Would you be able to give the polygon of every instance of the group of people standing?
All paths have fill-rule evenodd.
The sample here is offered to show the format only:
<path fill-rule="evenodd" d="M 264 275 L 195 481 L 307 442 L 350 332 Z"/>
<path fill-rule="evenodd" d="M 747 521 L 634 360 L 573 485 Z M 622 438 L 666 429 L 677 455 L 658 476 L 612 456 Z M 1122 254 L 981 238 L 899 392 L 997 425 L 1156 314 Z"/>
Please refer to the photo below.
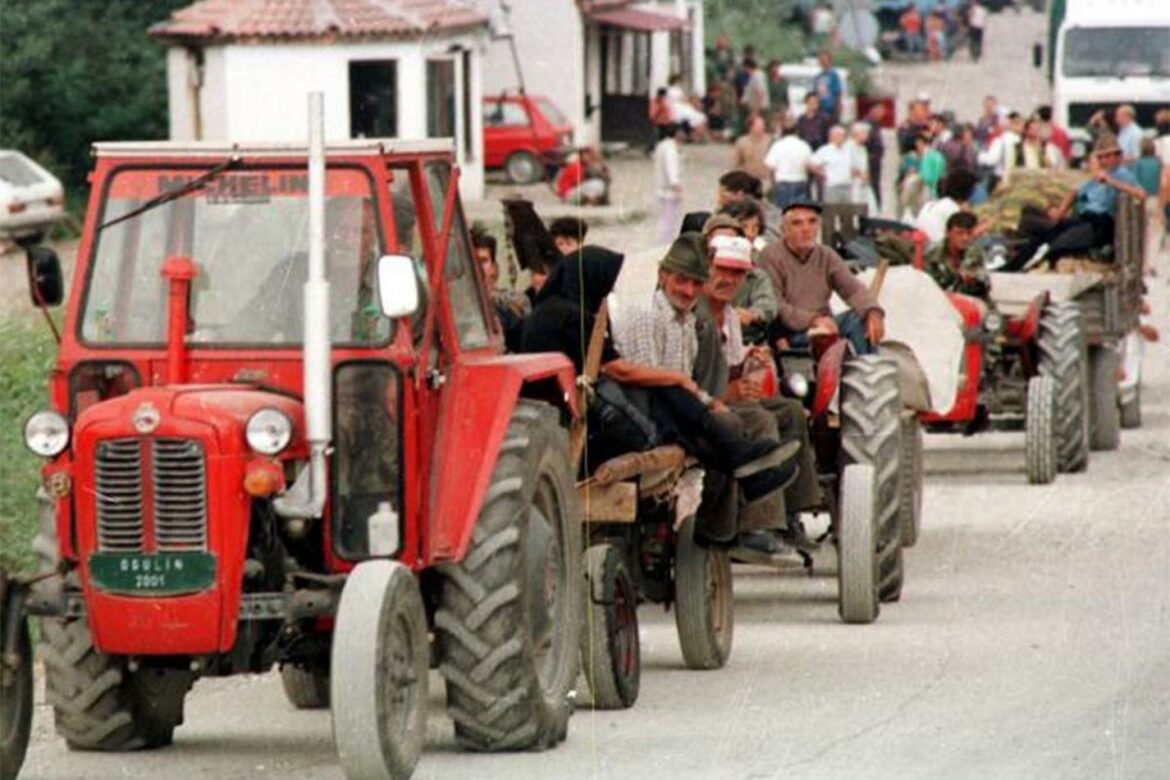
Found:
<path fill-rule="evenodd" d="M 988 11 L 979 0 L 968 0 L 956 6 L 944 0 L 939 0 L 938 4 L 924 13 L 917 0 L 911 0 L 898 18 L 901 49 L 910 57 L 923 58 L 935 61 L 949 59 L 954 55 L 959 40 L 966 38 L 972 60 L 977 62 L 981 59 Z"/>

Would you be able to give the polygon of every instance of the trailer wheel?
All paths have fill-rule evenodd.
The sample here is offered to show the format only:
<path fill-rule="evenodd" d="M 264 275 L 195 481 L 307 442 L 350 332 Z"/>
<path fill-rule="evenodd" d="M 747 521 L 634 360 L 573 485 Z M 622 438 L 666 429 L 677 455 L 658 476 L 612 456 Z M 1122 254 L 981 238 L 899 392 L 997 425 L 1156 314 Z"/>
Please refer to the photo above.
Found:
<path fill-rule="evenodd" d="M 675 620 L 685 664 L 689 669 L 715 669 L 724 667 L 731 651 L 734 633 L 734 609 L 731 564 L 726 550 L 700 546 L 694 540 L 695 517 L 691 516 L 684 520 L 678 532 L 675 565 Z"/>
<path fill-rule="evenodd" d="M 1025 450 L 1028 481 L 1032 484 L 1047 484 L 1052 482 L 1057 472 L 1057 454 L 1055 430 L 1056 398 L 1051 378 L 1046 375 L 1037 375 L 1028 381 L 1025 429 Z"/>
<path fill-rule="evenodd" d="M 33 707 L 33 657 L 27 622 L 23 617 L 13 618 L 9 611 L 17 608 L 16 603 L 8 597 L 8 586 L 3 582 L 5 575 L 0 572 L 0 626 L 6 631 L 11 618 L 19 621 L 16 627 L 14 654 L 11 658 L 0 658 L 0 780 L 15 780 L 22 766 L 29 742 Z"/>
<path fill-rule="evenodd" d="M 1088 354 L 1084 339 L 1080 307 L 1075 303 L 1062 303 L 1048 306 L 1041 321 L 1038 342 L 1040 372 L 1052 377 L 1056 399 L 1057 468 L 1061 472 L 1078 472 L 1087 468 L 1089 460 L 1089 419 Z"/>
<path fill-rule="evenodd" d="M 877 583 L 875 517 L 877 501 L 875 486 L 876 470 L 871 464 L 856 463 L 845 466 L 842 473 L 837 523 L 839 603 L 839 613 L 844 622 L 854 624 L 871 624 L 878 617 L 880 605 Z"/>
<path fill-rule="evenodd" d="M 901 464 L 902 434 L 900 422 L 901 406 L 897 368 L 889 359 L 871 355 L 845 361 L 841 382 L 841 441 L 842 465 L 864 463 L 874 466 L 876 540 L 875 561 L 878 592 L 883 603 L 900 599 L 903 580 L 902 551 L 900 521 L 901 489 L 903 477 Z"/>
<path fill-rule="evenodd" d="M 550 748 L 565 738 L 570 710 L 569 693 L 579 673 L 582 594 L 580 519 L 571 471 L 567 431 L 559 425 L 559 412 L 546 403 L 521 399 L 513 412 L 464 560 L 442 567 L 443 582 L 435 620 L 439 667 L 446 681 L 448 706 L 458 740 L 466 749 L 495 751 Z"/>
<path fill-rule="evenodd" d="M 510 155 L 505 162 L 505 170 L 510 182 L 514 184 L 531 184 L 541 181 L 544 177 L 544 169 L 540 159 L 530 152 L 518 151 Z"/>
<path fill-rule="evenodd" d="M 284 664 L 280 670 L 282 685 L 286 698 L 296 709 L 304 710 L 323 709 L 329 706 L 330 698 L 330 675 L 327 669 L 306 668 L 292 664 Z"/>
<path fill-rule="evenodd" d="M 1134 387 L 1134 392 L 1130 400 L 1122 403 L 1120 407 L 1120 424 L 1122 428 L 1129 429 L 1133 429 L 1140 428 L 1142 424 L 1141 405 L 1141 384 L 1140 382 Z"/>
<path fill-rule="evenodd" d="M 613 544 L 597 544 L 586 550 L 584 563 L 588 601 L 586 605 L 585 627 L 580 640 L 583 669 L 590 688 L 594 709 L 624 709 L 632 706 L 638 697 L 640 678 L 640 653 L 637 612 L 637 592 L 620 549 Z"/>
<path fill-rule="evenodd" d="M 924 473 L 923 454 L 923 434 L 921 425 L 916 414 L 909 410 L 902 412 L 901 423 L 901 459 L 899 497 L 899 525 L 902 548 L 909 548 L 916 544 L 920 532 Z"/>
<path fill-rule="evenodd" d="M 1091 413 L 1091 448 L 1095 450 L 1116 450 L 1120 444 L 1121 415 L 1118 400 L 1118 373 L 1120 365 L 1120 359 L 1115 349 L 1107 345 L 1094 347 L 1090 353 Z"/>
<path fill-rule="evenodd" d="M 408 568 L 397 561 L 373 560 L 360 563 L 346 579 L 337 613 L 331 661 L 330 704 L 334 736 L 343 773 L 351 780 L 403 780 L 411 775 L 425 743 L 429 655 L 426 612 L 416 580 Z"/>

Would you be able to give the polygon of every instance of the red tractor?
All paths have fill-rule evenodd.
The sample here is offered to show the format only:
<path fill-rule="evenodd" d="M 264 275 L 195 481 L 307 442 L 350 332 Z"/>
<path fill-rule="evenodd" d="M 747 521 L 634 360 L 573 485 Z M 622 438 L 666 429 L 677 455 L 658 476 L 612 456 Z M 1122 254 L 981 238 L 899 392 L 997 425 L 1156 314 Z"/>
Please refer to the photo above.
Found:
<path fill-rule="evenodd" d="M 183 698 L 197 678 L 281 669 L 286 693 L 296 707 L 331 707 L 341 766 L 353 778 L 403 778 L 413 772 L 425 735 L 428 665 L 433 658 L 444 678 L 458 742 L 473 750 L 544 749 L 565 739 L 579 657 L 582 589 L 580 522 L 567 432 L 577 413 L 572 364 L 561 355 L 501 356 L 501 335 L 468 240 L 449 143 L 363 140 L 322 146 L 319 128 L 305 146 L 153 143 L 98 144 L 89 204 L 47 409 L 28 420 L 26 443 L 44 458 L 41 530 L 35 544 L 46 577 L 34 586 L 27 611 L 41 616 L 41 650 L 58 731 L 73 749 L 120 750 L 166 746 L 183 718 Z M 33 298 L 41 307 L 61 303 L 63 284 L 53 251 L 38 246 L 29 252 Z"/>

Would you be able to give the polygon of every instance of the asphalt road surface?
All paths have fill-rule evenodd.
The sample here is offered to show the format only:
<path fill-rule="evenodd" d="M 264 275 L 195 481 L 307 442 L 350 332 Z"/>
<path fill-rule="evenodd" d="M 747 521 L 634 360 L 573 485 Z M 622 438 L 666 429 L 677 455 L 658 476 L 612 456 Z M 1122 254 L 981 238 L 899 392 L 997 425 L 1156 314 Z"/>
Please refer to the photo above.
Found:
<path fill-rule="evenodd" d="M 832 778 L 1123 779 L 1170 777 L 1170 349 L 1164 340 L 1146 351 L 1143 429 L 1124 432 L 1120 451 L 1094 454 L 1087 474 L 1063 475 L 1051 486 L 1030 487 L 1024 479 L 1022 434 L 928 438 L 923 537 L 906 558 L 907 580 L 901 604 L 885 605 L 877 624 L 847 627 L 837 619 L 833 554 L 822 554 L 814 578 L 750 568 L 737 568 L 735 648 L 727 668 L 711 673 L 684 670 L 671 615 L 649 606 L 640 611 L 644 671 L 639 702 L 630 712 L 577 712 L 564 745 L 545 753 L 482 755 L 459 753 L 443 711 L 441 682 L 435 676 L 427 749 L 415 777 L 448 780 L 494 778 L 696 778 Z M 51 713 L 43 703 L 37 708 L 34 737 L 23 776 L 31 780 L 110 780 L 114 778 L 272 778 L 310 780 L 339 778 L 328 712 L 297 712 L 285 703 L 277 676 L 201 681 L 188 698 L 186 719 L 172 747 L 161 751 L 111 755 L 69 752 L 53 733 Z M 1044 97 L 1012 74 L 1026 67 L 1027 48 L 1041 27 L 1036 16 L 995 17 L 978 92 L 998 90 L 1024 107 Z M 1162 252 L 1150 283 L 1153 324 L 1170 337 L 1170 255 Z M 960 62 L 934 69 L 906 68 L 887 75 L 905 95 L 922 88 L 916 78 L 943 85 L 946 69 L 965 77 L 973 66 Z"/>

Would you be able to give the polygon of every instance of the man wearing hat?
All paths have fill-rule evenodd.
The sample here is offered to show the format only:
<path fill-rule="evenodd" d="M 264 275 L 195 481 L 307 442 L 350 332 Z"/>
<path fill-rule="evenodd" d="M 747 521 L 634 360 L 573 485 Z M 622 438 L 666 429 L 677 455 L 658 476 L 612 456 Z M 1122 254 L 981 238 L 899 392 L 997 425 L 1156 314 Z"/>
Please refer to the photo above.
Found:
<path fill-rule="evenodd" d="M 733 303 L 746 342 L 750 344 L 765 343 L 768 325 L 776 318 L 778 307 L 770 281 L 764 272 L 753 265 L 740 287 Z M 710 217 L 703 225 L 703 236 L 705 244 L 710 248 L 712 240 L 718 237 L 746 237 L 744 225 L 735 217 L 725 212 Z"/>
<path fill-rule="evenodd" d="M 1123 192 L 1144 204 L 1147 195 L 1130 170 L 1124 166 L 1122 150 L 1115 136 L 1106 133 L 1097 140 L 1090 167 L 1094 177 L 1069 191 L 1059 205 L 1049 210 L 1047 216 L 1054 224 L 1051 229 L 1034 238 L 1030 249 L 1035 249 L 1027 265 L 1034 265 L 1047 258 L 1051 263 L 1062 257 L 1080 254 L 1111 244 L 1114 239 L 1114 220 L 1118 192 Z"/>
<path fill-rule="evenodd" d="M 748 347 L 744 342 L 733 302 L 753 268 L 750 245 L 744 237 L 716 236 L 709 241 L 710 275 L 703 288 L 703 300 L 700 304 L 701 316 L 709 317 L 719 340 L 700 340 L 700 362 L 718 364 L 718 381 L 700 382 L 707 391 L 720 397 L 750 425 L 750 415 L 762 410 L 771 417 L 780 441 L 800 441 L 797 476 L 783 492 L 784 503 L 763 501 L 741 510 L 740 523 L 741 531 L 739 545 L 755 552 L 772 553 L 777 551 L 775 536 L 757 529 L 773 527 L 781 517 L 787 517 L 787 532 L 782 534 L 790 544 L 804 552 L 810 552 L 817 547 L 806 535 L 799 519 L 799 511 L 821 506 L 815 459 L 811 446 L 802 403 L 766 390 L 764 380 L 772 361 L 767 347 Z M 709 349 L 717 353 L 715 362 L 703 352 Z"/>
<path fill-rule="evenodd" d="M 839 334 L 850 342 L 858 354 L 868 354 L 885 337 L 884 312 L 866 287 L 855 278 L 836 251 L 819 243 L 821 206 L 811 201 L 799 201 L 788 205 L 783 214 L 784 240 L 763 250 L 759 263 L 772 282 L 778 303 L 779 315 L 772 340 L 783 339 L 790 347 L 808 344 L 808 329 L 815 327 Z M 828 302 L 835 291 L 852 310 L 834 318 Z"/>

